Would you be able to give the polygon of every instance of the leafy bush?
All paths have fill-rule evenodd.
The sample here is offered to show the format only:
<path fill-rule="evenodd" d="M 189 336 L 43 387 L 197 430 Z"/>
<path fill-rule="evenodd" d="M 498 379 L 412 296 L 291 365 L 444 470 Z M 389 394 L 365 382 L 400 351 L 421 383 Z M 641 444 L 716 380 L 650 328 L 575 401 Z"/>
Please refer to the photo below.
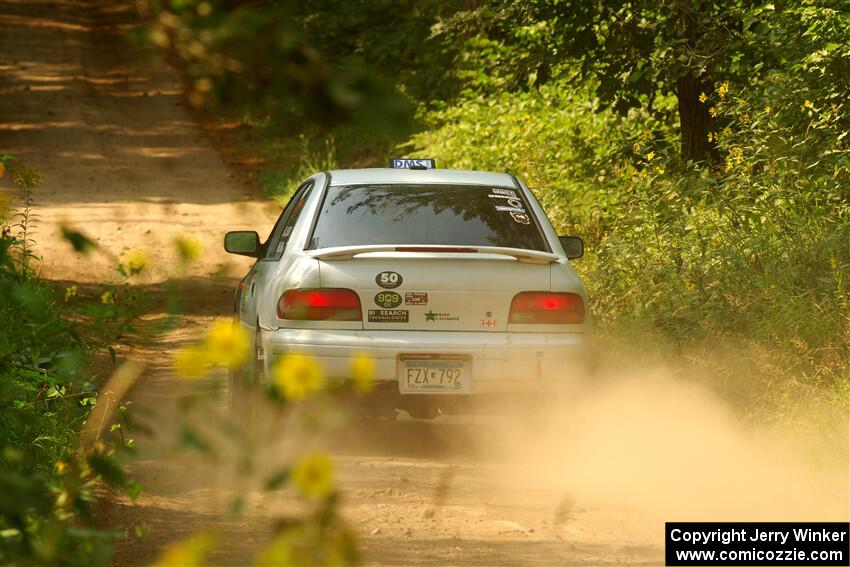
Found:
<path fill-rule="evenodd" d="M 17 165 L 11 173 L 23 205 L 17 213 L 11 206 L 15 201 L 9 193 L 1 192 L 0 224 L 5 228 L 0 236 L 0 328 L 5 329 L 0 335 L 0 495 L 0 564 L 100 565 L 108 563 L 111 534 L 93 528 L 92 507 L 95 486 L 102 477 L 136 494 L 140 487 L 129 482 L 111 457 L 114 451 L 101 440 L 86 448 L 81 447 L 80 432 L 97 401 L 98 378 L 87 368 L 92 345 L 79 335 L 75 319 L 84 315 L 100 329 L 125 332 L 132 316 L 125 306 L 114 304 L 114 289 L 105 291 L 99 306 L 90 306 L 78 315 L 70 306 L 77 294 L 77 286 L 69 286 L 62 297 L 35 276 L 33 268 L 38 259 L 33 252 L 31 194 L 43 177 L 38 170 Z M 81 234 L 69 232 L 81 244 Z"/>
<path fill-rule="evenodd" d="M 700 98 L 724 128 L 710 134 L 724 160 L 717 164 L 680 162 L 672 129 L 637 111 L 621 118 L 608 111 L 596 112 L 595 101 L 580 89 L 556 83 L 532 92 L 473 98 L 430 116 L 434 127 L 411 138 L 416 155 L 436 158 L 442 167 L 513 171 L 529 182 L 560 232 L 578 234 L 589 242 L 589 255 L 576 266 L 584 273 L 602 332 L 610 337 L 627 330 L 650 330 L 681 351 L 704 345 L 739 345 L 742 358 L 753 355 L 752 349 L 766 349 L 784 362 L 778 372 L 788 378 L 803 375 L 810 383 L 839 385 L 848 380 L 850 323 L 847 318 L 850 263 L 850 172 L 840 117 L 820 112 L 825 101 L 796 100 L 785 75 L 783 108 L 776 107 L 775 84 L 758 96 L 751 91 L 733 93 L 727 82 Z M 771 382 L 779 377 L 765 372 L 760 378 Z M 731 364 L 724 371 L 728 376 L 740 368 Z"/>

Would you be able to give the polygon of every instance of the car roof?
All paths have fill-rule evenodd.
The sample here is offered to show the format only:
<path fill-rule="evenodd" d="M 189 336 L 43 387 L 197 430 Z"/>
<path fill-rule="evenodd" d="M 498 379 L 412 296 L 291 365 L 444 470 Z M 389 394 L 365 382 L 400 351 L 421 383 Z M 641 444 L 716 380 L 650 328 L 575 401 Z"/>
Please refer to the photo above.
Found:
<path fill-rule="evenodd" d="M 344 185 L 371 184 L 453 184 L 487 185 L 516 188 L 516 184 L 512 176 L 505 173 L 465 170 L 443 169 L 412 170 L 408 169 L 374 168 L 364 168 L 361 169 L 333 170 L 329 172 L 331 177 L 330 184 L 335 186 Z"/>

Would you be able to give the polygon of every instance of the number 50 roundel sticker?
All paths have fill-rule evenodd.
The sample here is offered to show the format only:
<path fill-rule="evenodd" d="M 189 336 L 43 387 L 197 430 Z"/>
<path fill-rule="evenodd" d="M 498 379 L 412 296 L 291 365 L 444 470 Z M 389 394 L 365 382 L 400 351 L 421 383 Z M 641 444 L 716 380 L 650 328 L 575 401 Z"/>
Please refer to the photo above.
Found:
<path fill-rule="evenodd" d="M 398 273 L 391 271 L 385 271 L 378 274 L 375 279 L 377 285 L 386 289 L 393 289 L 399 287 L 403 282 L 402 276 Z"/>

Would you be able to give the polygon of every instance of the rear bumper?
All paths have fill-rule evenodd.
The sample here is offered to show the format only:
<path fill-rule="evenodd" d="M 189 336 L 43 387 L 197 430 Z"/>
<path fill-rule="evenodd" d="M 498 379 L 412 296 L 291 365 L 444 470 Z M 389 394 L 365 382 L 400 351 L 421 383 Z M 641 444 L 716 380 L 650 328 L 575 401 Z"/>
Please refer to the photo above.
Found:
<path fill-rule="evenodd" d="M 574 381 L 587 373 L 591 356 L 590 339 L 585 333 L 508 333 L 409 331 L 374 331 L 278 329 L 262 332 L 262 337 L 267 375 L 277 359 L 289 352 L 307 353 L 317 359 L 328 376 L 335 379 L 344 379 L 348 377 L 351 355 L 366 352 L 376 360 L 376 379 L 381 382 L 398 382 L 401 357 L 408 355 L 435 355 L 469 357 L 471 365 L 471 391 L 466 394 L 504 394 L 549 392 Z"/>

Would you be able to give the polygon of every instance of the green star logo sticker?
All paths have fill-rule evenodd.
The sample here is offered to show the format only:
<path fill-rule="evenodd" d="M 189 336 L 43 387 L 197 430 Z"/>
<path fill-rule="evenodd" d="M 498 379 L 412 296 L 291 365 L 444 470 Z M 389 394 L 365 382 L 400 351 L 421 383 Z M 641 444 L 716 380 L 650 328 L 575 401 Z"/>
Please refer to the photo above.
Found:
<path fill-rule="evenodd" d="M 426 321 L 436 321 L 436 315 L 433 311 L 429 309 L 429 312 L 425 313 L 425 317 Z"/>

